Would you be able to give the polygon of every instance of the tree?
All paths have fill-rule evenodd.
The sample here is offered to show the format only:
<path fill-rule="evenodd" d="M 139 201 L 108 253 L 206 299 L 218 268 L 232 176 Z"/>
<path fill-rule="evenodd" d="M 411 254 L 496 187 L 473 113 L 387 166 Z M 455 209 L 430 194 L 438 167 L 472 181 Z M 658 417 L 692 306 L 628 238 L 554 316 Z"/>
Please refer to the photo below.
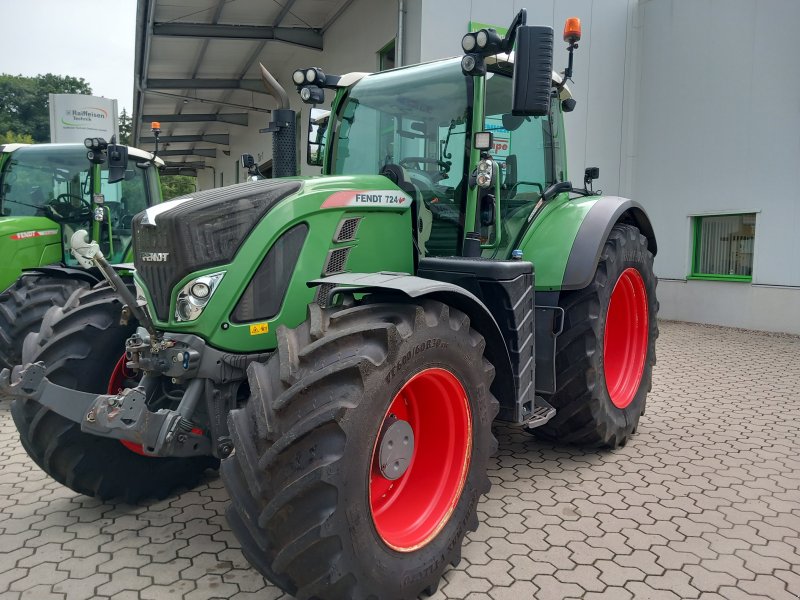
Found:
<path fill-rule="evenodd" d="M 119 116 L 119 144 L 130 145 L 131 141 L 132 127 L 132 117 L 127 112 L 124 106 L 121 113 Z"/>
<path fill-rule="evenodd" d="M 168 200 L 186 194 L 190 194 L 196 192 L 196 178 L 192 176 L 180 175 L 167 175 L 161 177 L 161 188 L 163 200 Z"/>
<path fill-rule="evenodd" d="M 0 133 L 0 144 L 22 143 L 26 144 L 30 144 L 34 143 L 33 138 L 28 134 L 17 134 L 12 131 L 8 131 L 4 134 Z"/>
<path fill-rule="evenodd" d="M 20 135 L 30 135 L 35 142 L 49 142 L 49 93 L 92 94 L 91 86 L 82 78 L 49 74 L 30 77 L 19 75 L 0 74 L 0 131 L 8 131 Z"/>

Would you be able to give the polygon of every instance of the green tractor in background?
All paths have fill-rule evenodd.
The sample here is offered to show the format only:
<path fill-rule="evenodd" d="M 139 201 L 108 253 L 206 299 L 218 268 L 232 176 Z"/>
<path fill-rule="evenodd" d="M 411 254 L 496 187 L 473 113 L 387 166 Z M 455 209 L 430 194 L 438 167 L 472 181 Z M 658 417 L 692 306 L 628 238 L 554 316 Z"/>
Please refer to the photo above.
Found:
<path fill-rule="evenodd" d="M 189 485 L 222 459 L 222 476 L 231 497 L 228 520 L 251 564 L 278 587 L 302 598 L 407 600 L 435 590 L 447 565 L 459 563 L 464 535 L 478 526 L 477 502 L 491 488 L 487 470 L 497 444 L 491 429 L 496 419 L 559 442 L 621 447 L 636 430 L 650 387 L 658 331 L 653 228 L 639 203 L 574 187 L 567 179 L 562 113 L 575 106 L 564 77 L 552 73 L 553 29 L 526 26 L 523 9 L 502 38 L 492 29 L 466 35 L 462 41 L 464 56 L 372 74 L 329 75 L 316 68 L 297 70 L 292 77 L 305 103 L 321 103 L 326 89 L 336 93 L 327 119 L 320 112 L 310 117 L 310 156 L 321 161 L 323 176 L 275 178 L 201 192 L 148 209 L 133 219 L 135 297 L 108 264 L 99 245 L 75 233 L 71 249 L 84 265 L 99 267 L 114 287 L 74 294 L 67 306 L 49 310 L 39 334 L 27 338 L 22 366 L 0 374 L 0 393 L 13 397 L 12 412 L 24 448 L 49 475 L 79 492 L 103 498 L 166 495 L 176 483 Z M 294 118 L 273 110 L 276 173 L 294 174 Z M 564 33 L 572 51 L 580 34 L 573 25 Z M 597 172 L 587 169 L 587 188 Z"/>
<path fill-rule="evenodd" d="M 69 239 L 76 229 L 89 229 L 113 264 L 131 262 L 132 219 L 135 214 L 161 201 L 158 171 L 153 160 L 163 166 L 163 161 L 144 151 L 113 144 L 109 145 L 95 137 L 84 144 L 0 144 L 0 292 L 0 368 L 14 366 L 20 362 L 22 342 L 27 334 L 36 331 L 48 307 L 63 305 L 75 290 L 87 288 L 103 280 L 96 269 L 86 270 L 69 254 Z M 128 168 L 119 167 L 124 161 L 123 153 L 131 159 Z"/>

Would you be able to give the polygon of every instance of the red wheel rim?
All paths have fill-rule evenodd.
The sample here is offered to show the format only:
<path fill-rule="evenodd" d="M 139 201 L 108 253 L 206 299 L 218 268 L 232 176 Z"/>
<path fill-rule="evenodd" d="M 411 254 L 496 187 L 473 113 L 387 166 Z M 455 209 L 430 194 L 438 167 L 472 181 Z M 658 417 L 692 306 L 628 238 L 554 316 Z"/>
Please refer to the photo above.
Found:
<path fill-rule="evenodd" d="M 604 338 L 604 366 L 606 386 L 613 404 L 620 409 L 627 407 L 633 400 L 641 382 L 648 349 L 648 331 L 649 323 L 647 294 L 644 282 L 638 270 L 634 268 L 627 268 L 620 276 L 615 285 L 611 295 L 606 322 Z"/>
<path fill-rule="evenodd" d="M 127 368 L 126 364 L 127 360 L 126 356 L 123 354 L 116 364 L 108 383 L 107 394 L 117 394 L 121 391 L 126 388 L 126 381 L 135 380 L 139 379 L 135 373 Z M 120 440 L 121 444 L 133 452 L 145 456 L 145 454 L 141 445 L 127 440 Z"/>
<path fill-rule="evenodd" d="M 472 418 L 466 393 L 460 381 L 449 371 L 439 368 L 430 368 L 414 375 L 395 396 L 382 421 L 372 455 L 369 479 L 369 496 L 372 519 L 379 536 L 390 547 L 401 552 L 410 552 L 425 546 L 438 534 L 448 521 L 463 491 L 470 462 L 472 446 Z M 394 417 L 409 423 L 414 435 L 414 448 L 408 468 L 403 475 L 393 481 L 385 478 L 381 471 L 379 457 L 380 434 L 387 420 Z"/>

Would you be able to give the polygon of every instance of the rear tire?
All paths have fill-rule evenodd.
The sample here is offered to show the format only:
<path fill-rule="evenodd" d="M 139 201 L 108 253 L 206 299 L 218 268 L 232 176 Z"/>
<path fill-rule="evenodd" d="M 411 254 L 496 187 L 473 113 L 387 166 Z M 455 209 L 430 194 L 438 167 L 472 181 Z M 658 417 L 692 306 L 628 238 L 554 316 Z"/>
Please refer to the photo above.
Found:
<path fill-rule="evenodd" d="M 79 493 L 104 499 L 121 498 L 130 504 L 149 497 L 163 498 L 179 487 L 192 487 L 201 481 L 206 469 L 218 467 L 218 461 L 212 457 L 174 458 L 144 457 L 128 449 L 117 440 L 83 433 L 79 424 L 65 418 L 32 400 L 17 399 L 12 403 L 11 412 L 25 450 L 41 469 L 58 482 Z M 106 393 L 113 372 L 124 350 L 124 342 L 135 330 L 137 322 L 133 319 L 126 325 L 120 324 L 121 304 L 117 294 L 104 282 L 88 290 L 79 290 L 70 297 L 63 308 L 53 307 L 46 313 L 39 332 L 28 337 L 23 348 L 24 364 L 39 361 L 45 362 L 47 377 L 54 383 L 73 389 L 101 394 Z"/>
<path fill-rule="evenodd" d="M 480 495 L 489 491 L 488 462 L 497 445 L 490 428 L 499 406 L 489 391 L 495 368 L 483 357 L 485 343 L 464 314 L 436 301 L 396 302 L 327 309 L 310 304 L 310 318 L 295 330 L 279 329 L 279 349 L 266 364 L 251 363 L 249 370 L 251 396 L 246 406 L 231 413 L 229 420 L 236 450 L 222 465 L 222 475 L 232 500 L 226 515 L 248 561 L 269 580 L 298 598 L 326 600 L 413 599 L 423 592 L 433 593 L 447 565 L 459 563 L 464 534 L 478 527 L 477 506 Z M 414 428 L 414 453 L 407 471 L 397 480 L 394 499 L 401 508 L 387 524 L 375 501 L 376 485 L 390 485 L 376 475 L 374 460 L 389 410 L 414 382 L 430 375 L 432 386 L 440 375 L 464 394 L 450 396 L 444 382 L 437 393 L 419 393 L 428 405 L 418 404 L 412 392 L 407 406 L 452 407 L 453 414 L 469 415 L 469 437 L 457 483 L 451 488 L 447 474 L 417 469 L 426 453 L 425 441 L 445 440 L 444 448 L 458 448 L 458 432 L 448 428 L 447 417 L 431 431 L 408 417 Z M 415 529 L 416 503 L 428 506 L 436 517 L 427 529 Z M 452 501 L 448 510 L 438 513 L 436 503 L 425 504 L 439 489 Z M 410 494 L 425 475 L 431 477 L 424 493 Z M 404 538 L 389 530 L 395 525 L 409 535 Z M 457 453 L 441 451 L 441 464 Z"/>
<path fill-rule="evenodd" d="M 594 278 L 585 289 L 562 294 L 559 304 L 564 310 L 564 330 L 557 340 L 556 363 L 557 391 L 547 399 L 557 410 L 555 417 L 542 427 L 532 430 L 537 436 L 562 443 L 613 448 L 624 445 L 637 428 L 639 420 L 645 409 L 646 397 L 651 388 L 652 368 L 656 361 L 655 343 L 658 336 L 656 287 L 657 279 L 653 272 L 653 256 L 649 251 L 646 239 L 634 225 L 617 224 L 612 229 L 602 251 Z M 613 295 L 615 305 L 610 326 L 608 317 Z"/>
<path fill-rule="evenodd" d="M 89 283 L 82 280 L 56 277 L 42 274 L 33 273 L 22 275 L 16 282 L 0 295 L 0 369 L 7 368 L 11 369 L 22 362 L 22 348 L 24 340 L 29 333 L 38 331 L 43 317 L 49 308 L 63 305 L 75 290 L 89 288 Z"/>

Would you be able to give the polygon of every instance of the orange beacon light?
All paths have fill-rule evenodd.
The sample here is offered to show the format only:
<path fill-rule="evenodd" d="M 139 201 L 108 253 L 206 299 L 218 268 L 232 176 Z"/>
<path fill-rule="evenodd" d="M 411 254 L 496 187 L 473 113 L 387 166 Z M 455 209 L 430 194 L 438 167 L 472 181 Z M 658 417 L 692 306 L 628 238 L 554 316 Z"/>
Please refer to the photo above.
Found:
<path fill-rule="evenodd" d="M 579 17 L 571 17 L 566 19 L 563 34 L 564 41 L 571 44 L 578 42 L 581 38 L 581 22 Z"/>

